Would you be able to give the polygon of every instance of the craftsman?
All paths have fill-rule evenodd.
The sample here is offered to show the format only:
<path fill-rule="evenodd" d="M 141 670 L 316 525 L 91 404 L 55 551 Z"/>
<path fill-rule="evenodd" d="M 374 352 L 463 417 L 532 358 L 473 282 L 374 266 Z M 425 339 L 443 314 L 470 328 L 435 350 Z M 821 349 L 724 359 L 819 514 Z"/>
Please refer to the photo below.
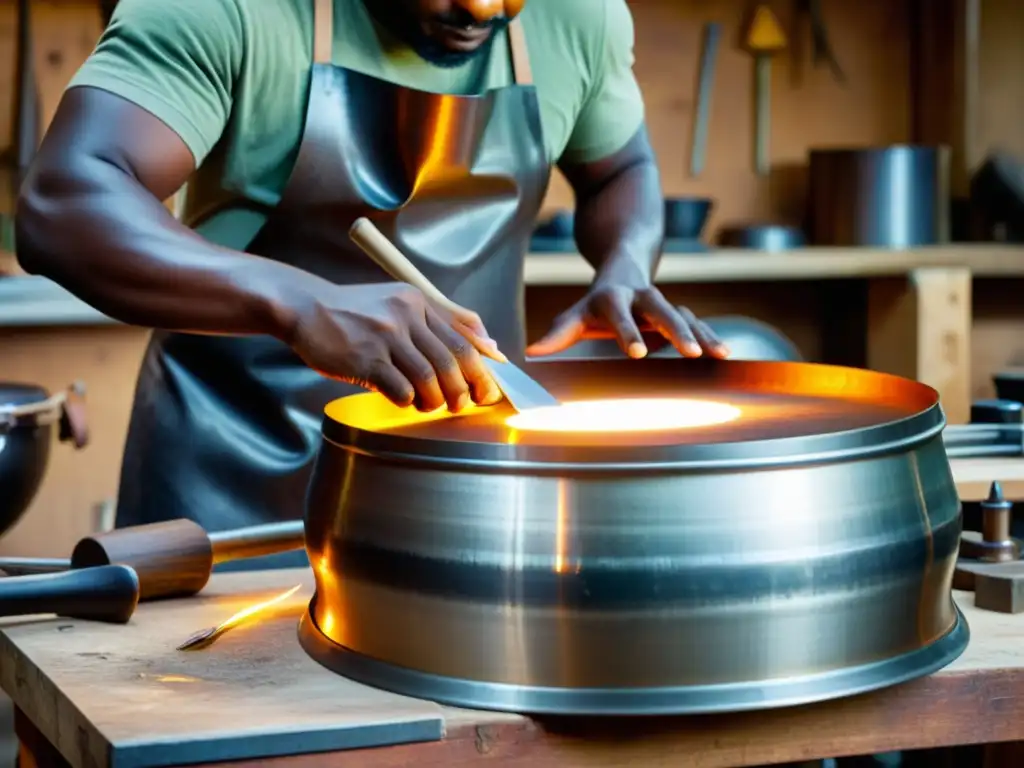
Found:
<path fill-rule="evenodd" d="M 523 258 L 555 162 L 575 190 L 577 246 L 597 271 L 591 288 L 528 353 L 547 356 L 567 349 L 589 330 L 608 328 L 633 358 L 646 354 L 637 321 L 649 323 L 686 355 L 727 354 L 710 329 L 687 310 L 676 310 L 651 283 L 663 231 L 663 201 L 656 164 L 644 125 L 642 97 L 632 71 L 633 25 L 624 0 L 464 0 L 121 0 L 97 48 L 70 83 L 21 193 L 17 219 L 18 257 L 26 270 L 49 277 L 112 318 L 156 329 L 141 368 L 123 463 L 117 517 L 119 527 L 187 516 L 212 531 L 300 516 L 324 404 L 361 386 L 378 390 L 394 402 L 426 410 L 494 402 L 501 397 L 481 363 L 491 338 L 511 359 L 522 359 L 525 348 Z M 414 289 L 390 281 L 347 237 L 352 221 L 367 214 L 447 295 L 482 318 L 475 330 L 459 326 Z M 183 224 L 162 204 L 188 182 Z M 249 566 L 297 564 L 294 557 Z"/>

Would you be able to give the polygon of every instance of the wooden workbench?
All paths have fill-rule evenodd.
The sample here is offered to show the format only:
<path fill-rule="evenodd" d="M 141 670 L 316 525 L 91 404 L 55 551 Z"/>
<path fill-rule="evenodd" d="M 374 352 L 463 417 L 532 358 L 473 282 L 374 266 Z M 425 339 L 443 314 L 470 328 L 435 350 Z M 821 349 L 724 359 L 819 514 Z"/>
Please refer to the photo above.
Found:
<path fill-rule="evenodd" d="M 1024 740 L 1024 617 L 977 611 L 969 594 L 956 594 L 973 632 L 971 643 L 962 658 L 930 677 L 876 693 L 818 705 L 730 716 L 601 720 L 534 720 L 519 716 L 460 710 L 377 691 L 338 677 L 305 657 L 295 637 L 296 621 L 311 592 L 311 576 L 305 569 L 216 576 L 200 598 L 142 605 L 128 627 L 55 619 L 9 622 L 0 633 L 0 684 L 15 702 L 24 768 L 32 765 L 129 768 L 197 764 L 241 768 L 258 765 L 286 768 L 396 768 L 401 765 L 440 768 L 497 764 L 519 768 L 659 766 L 685 765 L 689 768 L 722 768 L 893 750 Z M 197 630 L 221 621 L 240 608 L 301 583 L 304 588 L 274 616 L 229 632 L 206 651 L 178 652 L 174 647 Z"/>

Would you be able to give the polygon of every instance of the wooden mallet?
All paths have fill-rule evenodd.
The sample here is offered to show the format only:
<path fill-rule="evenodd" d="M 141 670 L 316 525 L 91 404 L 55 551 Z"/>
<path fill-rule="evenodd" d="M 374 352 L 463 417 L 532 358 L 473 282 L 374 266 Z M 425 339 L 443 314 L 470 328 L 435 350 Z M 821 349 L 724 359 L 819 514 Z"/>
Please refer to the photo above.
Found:
<path fill-rule="evenodd" d="M 138 575 L 140 600 L 187 596 L 198 593 L 205 587 L 216 564 L 297 550 L 304 548 L 304 524 L 302 520 L 280 522 L 208 534 L 198 523 L 185 519 L 170 521 L 117 529 L 87 537 L 79 541 L 68 559 L 0 558 L 0 569 L 10 574 L 42 574 L 112 565 L 130 566 Z M 0 578 L 0 588 L 8 580 Z"/>

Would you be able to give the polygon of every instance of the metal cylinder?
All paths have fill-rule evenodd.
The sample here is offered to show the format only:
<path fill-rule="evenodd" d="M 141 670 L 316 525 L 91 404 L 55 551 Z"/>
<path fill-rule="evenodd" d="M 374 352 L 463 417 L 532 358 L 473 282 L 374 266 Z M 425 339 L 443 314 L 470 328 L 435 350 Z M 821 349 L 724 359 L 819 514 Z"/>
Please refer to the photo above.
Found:
<path fill-rule="evenodd" d="M 808 233 L 812 244 L 822 246 L 870 246 L 888 248 L 903 248 L 940 244 L 949 241 L 949 149 L 943 146 L 892 146 L 860 149 L 820 149 L 810 151 L 808 199 Z"/>
<path fill-rule="evenodd" d="M 378 687 L 464 706 L 570 714 L 696 713 L 774 707 L 848 695 L 926 674 L 959 655 L 968 636 L 949 593 L 960 530 L 959 502 L 940 434 L 944 423 L 936 392 L 922 384 L 868 371 L 789 363 L 655 359 L 550 361 L 529 371 L 564 401 L 599 397 L 674 396 L 725 401 L 740 413 L 734 422 L 683 434 L 510 434 L 499 408 L 462 416 L 410 416 L 377 395 L 357 395 L 328 405 L 321 448 L 306 501 L 306 543 L 318 590 L 299 634 L 306 652 L 340 674 Z"/>

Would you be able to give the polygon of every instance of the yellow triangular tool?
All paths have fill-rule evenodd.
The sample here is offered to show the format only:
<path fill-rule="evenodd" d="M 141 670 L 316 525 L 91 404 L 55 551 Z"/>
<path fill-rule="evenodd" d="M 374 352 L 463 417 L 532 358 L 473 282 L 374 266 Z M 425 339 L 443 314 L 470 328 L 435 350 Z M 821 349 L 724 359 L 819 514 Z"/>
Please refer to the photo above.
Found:
<path fill-rule="evenodd" d="M 750 51 L 758 53 L 777 51 L 784 49 L 787 45 L 787 39 L 780 23 L 775 15 L 767 5 L 759 5 L 755 10 L 745 38 L 745 45 Z"/>

